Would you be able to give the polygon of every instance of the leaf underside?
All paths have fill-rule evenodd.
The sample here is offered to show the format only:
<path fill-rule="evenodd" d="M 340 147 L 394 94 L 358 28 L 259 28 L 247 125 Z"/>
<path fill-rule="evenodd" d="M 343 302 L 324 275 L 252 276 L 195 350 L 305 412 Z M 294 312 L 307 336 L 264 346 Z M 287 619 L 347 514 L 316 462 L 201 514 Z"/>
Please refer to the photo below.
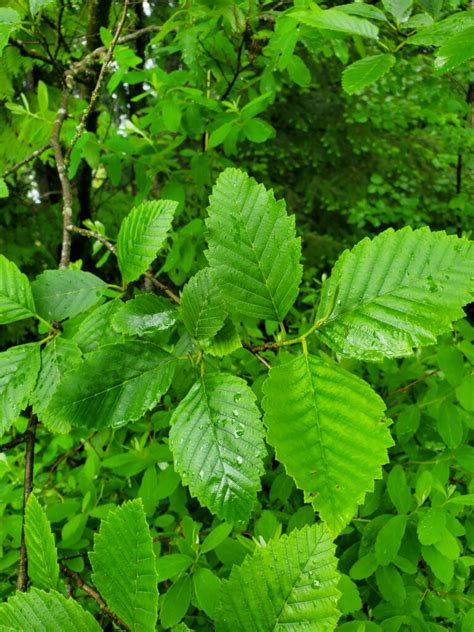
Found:
<path fill-rule="evenodd" d="M 268 429 L 267 440 L 275 448 L 277 458 L 283 463 L 287 471 L 295 480 L 298 487 L 304 490 L 306 500 L 311 502 L 332 533 L 339 533 L 354 515 L 358 504 L 364 501 L 365 493 L 372 490 L 374 478 L 381 478 L 381 465 L 388 461 L 387 448 L 393 443 L 384 418 L 385 404 L 366 382 L 337 366 L 326 364 L 317 357 L 300 355 L 283 365 L 272 368 L 263 386 L 264 398 L 262 404 L 265 411 L 264 422 Z"/>
<path fill-rule="evenodd" d="M 260 487 L 260 476 L 263 472 L 262 458 L 265 450 L 263 442 L 263 427 L 258 409 L 255 404 L 255 396 L 244 380 L 228 374 L 209 374 L 200 379 L 191 389 L 174 412 L 171 420 L 170 443 L 175 463 L 175 468 L 190 491 L 205 506 L 222 519 L 234 524 L 245 524 L 248 520 L 255 501 L 257 491 Z"/>
<path fill-rule="evenodd" d="M 461 307 L 471 301 L 474 259 L 474 247 L 469 241 L 439 232 L 431 232 L 427 227 L 415 230 L 407 227 L 396 232 L 389 229 L 371 240 L 366 237 L 350 251 L 345 251 L 337 262 L 330 277 L 323 287 L 321 301 L 318 311 L 318 318 L 327 320 L 318 331 L 320 339 L 335 351 L 344 355 L 366 360 L 380 360 L 384 357 L 398 357 L 412 354 L 413 348 L 434 343 L 438 335 L 451 329 L 451 323 L 465 315 Z"/>
<path fill-rule="evenodd" d="M 230 308 L 237 314 L 279 321 L 283 320 L 296 299 L 302 272 L 299 262 L 301 253 L 300 240 L 296 238 L 294 216 L 287 216 L 284 200 L 276 201 L 272 191 L 268 191 L 238 169 L 226 169 L 218 178 L 210 199 L 209 216 L 207 220 L 209 250 L 206 254 L 216 280 Z"/>
<path fill-rule="evenodd" d="M 296 632 L 301 630 L 327 632 L 334 630 L 340 614 L 336 606 L 340 594 L 337 588 L 339 574 L 336 569 L 337 560 L 334 555 L 335 548 L 323 525 L 305 526 L 269 543 L 264 547 L 258 548 L 254 554 L 247 556 L 242 565 L 233 567 L 229 580 L 224 583 L 218 608 L 217 627 L 218 632 L 244 632 L 265 631 Z"/>

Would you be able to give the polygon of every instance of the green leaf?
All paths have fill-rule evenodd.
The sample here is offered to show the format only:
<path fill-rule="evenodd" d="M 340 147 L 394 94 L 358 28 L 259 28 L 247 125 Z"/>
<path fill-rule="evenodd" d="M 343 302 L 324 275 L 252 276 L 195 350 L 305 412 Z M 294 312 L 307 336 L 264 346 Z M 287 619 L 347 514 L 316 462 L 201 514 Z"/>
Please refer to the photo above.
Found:
<path fill-rule="evenodd" d="M 192 585 L 190 576 L 182 577 L 167 590 L 160 605 L 160 619 L 164 628 L 168 629 L 180 622 L 188 610 L 191 598 L 191 591 Z"/>
<path fill-rule="evenodd" d="M 56 588 L 59 576 L 59 568 L 54 537 L 52 533 L 50 524 L 44 511 L 35 496 L 31 493 L 28 499 L 25 512 L 25 536 L 28 555 L 28 575 L 33 584 L 38 588 L 51 589 Z"/>
<path fill-rule="evenodd" d="M 15 264 L 7 259 L 2 255 L 0 255 L 0 324 L 5 324 L 18 321 L 35 315 L 35 306 L 28 278 L 21 272 Z"/>
<path fill-rule="evenodd" d="M 446 401 L 441 402 L 438 413 L 437 426 L 437 430 L 447 447 L 454 449 L 461 445 L 464 432 L 464 428 L 462 420 L 461 420 L 458 407 L 456 406 L 450 401 L 444 400 Z"/>
<path fill-rule="evenodd" d="M 285 364 L 272 368 L 263 386 L 264 397 L 262 404 L 265 411 L 264 422 L 268 429 L 267 440 L 276 449 L 276 456 L 283 464 L 288 474 L 293 477 L 298 487 L 304 490 L 306 500 L 312 503 L 332 532 L 339 532 L 354 515 L 366 492 L 373 490 L 373 479 L 381 477 L 381 465 L 387 462 L 387 447 L 393 443 L 384 419 L 385 404 L 366 382 L 335 365 L 326 364 L 317 357 L 300 355 Z"/>
<path fill-rule="evenodd" d="M 79 346 L 84 353 L 88 353 L 96 350 L 100 347 L 115 342 L 119 342 L 121 338 L 112 327 L 113 316 L 118 312 L 122 305 L 121 301 L 117 300 L 111 300 L 97 307 L 88 315 L 84 318 L 72 336 L 72 340 Z"/>
<path fill-rule="evenodd" d="M 0 199 L 7 198 L 9 195 L 9 190 L 7 185 L 4 179 L 0 177 Z M 0 27 L 1 29 L 1 24 Z"/>
<path fill-rule="evenodd" d="M 9 38 L 12 33 L 19 28 L 21 21 L 19 13 L 11 8 L 1 7 L 0 10 L 0 54 L 8 43 Z"/>
<path fill-rule="evenodd" d="M 344 355 L 366 360 L 377 361 L 387 357 L 411 356 L 413 347 L 431 344 L 436 341 L 436 336 L 450 329 L 451 323 L 464 315 L 461 306 L 470 302 L 472 294 L 472 269 L 474 262 L 474 248 L 470 242 L 441 232 L 431 232 L 427 227 L 416 230 L 407 227 L 399 231 L 387 230 L 371 240 L 366 237 L 350 251 L 345 251 L 335 264 L 331 276 L 324 284 L 317 318 L 324 321 L 318 332 L 321 339 L 335 351 Z"/>
<path fill-rule="evenodd" d="M 260 486 L 260 476 L 263 472 L 262 458 L 265 452 L 263 441 L 263 427 L 258 409 L 255 404 L 255 396 L 244 380 L 231 375 L 214 373 L 202 377 L 191 389 L 175 410 L 171 419 L 170 444 L 174 457 L 176 471 L 181 475 L 184 484 L 188 485 L 192 495 L 197 497 L 201 504 L 208 507 L 216 515 L 232 524 L 244 525 L 248 520 L 256 499 L 256 494 Z"/>
<path fill-rule="evenodd" d="M 444 556 L 433 546 L 422 546 L 422 555 L 424 559 L 437 579 L 446 585 L 450 584 L 453 578 L 454 570 L 454 566 L 453 561 Z"/>
<path fill-rule="evenodd" d="M 210 268 L 205 268 L 194 275 L 184 288 L 181 299 L 181 314 L 185 325 L 190 335 L 198 340 L 214 337 L 222 327 L 227 314 L 224 301 L 219 289 L 216 284 Z"/>
<path fill-rule="evenodd" d="M 40 353 L 39 344 L 30 343 L 9 348 L 6 352 L 0 353 L 0 437 L 9 430 L 12 424 L 26 407 L 31 393 L 34 388 L 40 366 Z"/>
<path fill-rule="evenodd" d="M 378 28 L 368 20 L 351 15 L 337 9 L 333 8 L 326 10 L 322 10 L 314 6 L 313 10 L 305 11 L 295 11 L 287 15 L 292 18 L 296 19 L 306 25 L 330 31 L 334 31 L 352 35 L 357 35 L 374 39 L 378 37 Z"/>
<path fill-rule="evenodd" d="M 385 15 L 381 10 L 374 6 L 363 2 L 354 2 L 349 4 L 343 5 L 338 5 L 336 10 L 346 13 L 360 17 L 384 21 L 388 21 Z"/>
<path fill-rule="evenodd" d="M 474 26 L 474 15 L 467 12 L 461 12 L 448 16 L 448 17 L 425 28 L 420 29 L 417 33 L 406 39 L 407 44 L 426 46 L 440 46 L 449 41 L 452 37 L 470 27 Z"/>
<path fill-rule="evenodd" d="M 347 575 L 341 575 L 338 587 L 341 592 L 341 596 L 338 603 L 338 607 L 341 612 L 346 615 L 357 611 L 362 608 L 362 603 L 357 586 Z"/>
<path fill-rule="evenodd" d="M 132 632 L 153 632 L 156 628 L 158 599 L 157 578 L 152 540 L 141 501 L 134 499 L 109 512 L 106 519 L 102 521 L 99 533 L 95 535 L 93 552 L 89 555 L 93 571 L 92 578 L 95 585 L 111 610 L 119 616 L 130 628 Z"/>
<path fill-rule="evenodd" d="M 292 632 L 299 630 L 316 630 L 322 632 L 334 630 L 340 614 L 336 606 L 340 593 L 337 588 L 339 579 L 333 545 L 325 528 L 320 524 L 293 531 L 277 540 L 273 540 L 263 548 L 257 548 L 253 556 L 247 556 L 242 565 L 233 567 L 229 580 L 224 582 L 218 608 L 216 630 L 224 632 L 253 632 L 257 630 L 285 630 Z"/>
<path fill-rule="evenodd" d="M 360 558 L 355 562 L 351 568 L 350 572 L 350 576 L 352 579 L 359 580 L 365 579 L 369 577 L 374 573 L 378 566 L 377 559 L 373 553 L 368 553 Z"/>
<path fill-rule="evenodd" d="M 124 283 L 128 283 L 137 279 L 144 273 L 155 259 L 167 236 L 178 202 L 167 200 L 145 202 L 134 208 L 121 224 L 117 242 L 117 253 L 119 265 Z"/>
<path fill-rule="evenodd" d="M 461 405 L 465 410 L 470 412 L 474 412 L 474 374 L 467 374 L 464 378 L 460 385 L 456 389 L 456 396 L 458 400 Z"/>
<path fill-rule="evenodd" d="M 378 532 L 375 544 L 375 552 L 378 563 L 383 566 L 386 566 L 395 559 L 399 551 L 406 527 L 407 520 L 405 516 L 392 516 Z"/>
<path fill-rule="evenodd" d="M 49 428 L 58 432 L 67 432 L 69 427 L 84 427 L 100 429 L 106 427 L 123 425 L 125 422 L 138 420 L 146 411 L 155 406 L 171 384 L 175 366 L 174 358 L 151 342 L 131 341 L 121 344 L 106 345 L 98 350 L 87 354 L 85 361 L 73 367 L 59 384 L 45 412 L 44 416 Z"/>
<path fill-rule="evenodd" d="M 46 7 L 56 2 L 54 1 L 56 0 L 29 0 L 29 5 L 30 11 L 33 17 L 39 12 Z"/>
<path fill-rule="evenodd" d="M 107 287 L 106 283 L 91 273 L 75 269 L 61 269 L 57 270 L 48 270 L 39 275 L 32 284 L 32 290 L 38 314 L 48 321 L 55 320 L 59 321 L 76 315 L 89 309 L 101 299 Z"/>
<path fill-rule="evenodd" d="M 473 58 L 474 56 L 474 25 L 451 38 L 438 49 L 434 64 L 437 69 L 444 73 Z"/>
<path fill-rule="evenodd" d="M 398 571 L 393 565 L 388 566 L 382 566 L 377 569 L 375 574 L 377 585 L 384 599 L 390 603 L 400 606 L 402 605 L 406 598 L 406 590 L 403 580 Z"/>
<path fill-rule="evenodd" d="M 242 347 L 240 337 L 231 319 L 227 316 L 222 327 L 213 338 L 202 341 L 201 345 L 204 347 L 205 351 L 211 355 L 221 357 L 229 354 Z"/>
<path fill-rule="evenodd" d="M 212 571 L 206 568 L 198 567 L 193 574 L 192 579 L 198 607 L 213 619 L 215 617 L 216 609 L 220 595 L 222 580 L 217 577 Z"/>
<path fill-rule="evenodd" d="M 246 120 L 242 129 L 246 138 L 252 142 L 257 143 L 263 143 L 275 135 L 275 130 L 270 124 L 263 120 L 257 118 Z M 303 63 L 301 59 L 301 63 Z"/>
<path fill-rule="evenodd" d="M 81 352 L 78 346 L 72 341 L 58 336 L 53 339 L 42 351 L 41 356 L 41 368 L 36 386 L 31 398 L 33 410 L 42 422 L 43 420 L 43 414 L 47 407 L 59 383 L 67 371 L 81 362 L 82 358 Z"/>
<path fill-rule="evenodd" d="M 167 300 L 152 294 L 141 294 L 135 298 L 121 305 L 119 310 L 114 316 L 112 320 L 113 327 L 118 331 L 125 334 L 141 336 L 168 329 L 173 326 L 176 321 L 176 308 Z"/>
<path fill-rule="evenodd" d="M 207 221 L 209 250 L 206 254 L 216 279 L 229 305 L 236 313 L 263 319 L 282 321 L 296 299 L 302 272 L 299 262 L 301 251 L 300 240 L 296 238 L 294 216 L 287 217 L 284 200 L 276 201 L 272 191 L 268 191 L 240 170 L 228 168 L 219 176 L 210 199 L 209 214 Z"/>
<path fill-rule="evenodd" d="M 446 512 L 438 508 L 429 508 L 422 516 L 417 528 L 418 538 L 421 544 L 426 545 L 431 545 L 440 541 L 443 537 L 443 531 L 446 525 L 446 519 L 447 517 Z"/>
<path fill-rule="evenodd" d="M 387 489 L 390 499 L 400 515 L 408 513 L 412 505 L 412 498 L 411 491 L 407 484 L 405 472 L 403 468 L 400 464 L 396 464 L 390 472 L 387 479 Z"/>
<path fill-rule="evenodd" d="M 406 22 L 409 18 L 411 14 L 413 4 L 413 0 L 382 0 L 382 4 L 387 11 L 393 15 L 398 23 L 402 23 Z"/>
<path fill-rule="evenodd" d="M 220 543 L 226 539 L 232 530 L 231 525 L 224 523 L 218 526 L 212 530 L 209 534 L 204 540 L 201 546 L 201 554 L 204 554 L 212 550 L 217 547 Z"/>
<path fill-rule="evenodd" d="M 158 581 L 161 582 L 175 577 L 188 569 L 193 564 L 193 559 L 187 555 L 177 553 L 168 555 L 158 558 L 156 566 Z"/>
<path fill-rule="evenodd" d="M 102 629 L 91 614 L 87 612 L 73 599 L 68 599 L 54 590 L 47 592 L 34 588 L 27 592 L 18 592 L 5 603 L 0 605 L 0 629 L 13 632 L 47 632 L 101 632 Z"/>
<path fill-rule="evenodd" d="M 369 85 L 373 83 L 383 76 L 395 63 L 395 57 L 390 54 L 378 54 L 380 55 L 369 56 L 353 63 L 344 70 L 342 77 L 342 84 L 345 91 L 349 94 L 353 94 L 362 90 Z"/>

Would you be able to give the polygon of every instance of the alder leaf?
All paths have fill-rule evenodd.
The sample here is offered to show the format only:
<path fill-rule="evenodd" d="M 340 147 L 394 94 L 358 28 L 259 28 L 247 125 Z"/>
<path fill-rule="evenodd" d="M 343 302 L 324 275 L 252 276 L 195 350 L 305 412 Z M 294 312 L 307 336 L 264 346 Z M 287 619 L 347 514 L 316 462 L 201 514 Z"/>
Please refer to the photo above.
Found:
<path fill-rule="evenodd" d="M 111 610 L 119 616 L 130 628 L 132 632 L 151 632 L 155 630 L 158 600 L 156 564 L 152 540 L 141 500 L 137 499 L 123 504 L 109 511 L 106 519 L 102 520 L 99 533 L 95 535 L 93 552 L 89 555 L 93 571 L 92 578 L 95 585 Z"/>
<path fill-rule="evenodd" d="M 303 11 L 299 10 L 288 13 L 288 16 L 297 20 L 306 25 L 320 29 L 345 33 L 374 39 L 378 37 L 378 27 L 366 19 L 354 16 L 347 13 L 336 8 L 331 8 L 327 10 L 323 10 L 318 7 L 315 6 L 310 10 Z"/>
<path fill-rule="evenodd" d="M 345 251 L 335 264 L 331 276 L 324 284 L 317 316 L 325 321 L 317 333 L 323 342 L 337 352 L 350 357 L 377 361 L 387 357 L 411 356 L 414 347 L 436 343 L 436 336 L 451 329 L 452 322 L 464 316 L 463 306 L 472 300 L 473 286 L 474 246 L 469 241 L 441 232 L 431 232 L 427 227 L 415 230 L 407 227 L 398 231 L 388 229 L 373 239 L 365 238 L 350 251 Z"/>
<path fill-rule="evenodd" d="M 264 398 L 262 404 L 265 411 L 264 422 L 268 429 L 267 440 L 275 448 L 277 460 L 281 461 L 300 489 L 304 490 L 306 500 L 311 502 L 332 533 L 339 533 L 354 515 L 358 504 L 362 503 L 367 492 L 373 490 L 373 479 L 382 477 L 381 466 L 388 461 L 387 448 L 394 443 L 384 421 L 385 404 L 366 382 L 337 366 L 327 364 L 317 357 L 300 355 L 285 364 L 272 368 L 263 386 Z"/>
<path fill-rule="evenodd" d="M 38 276 L 32 284 L 32 290 L 38 314 L 48 321 L 55 320 L 60 321 L 86 311 L 101 299 L 107 287 L 106 283 L 93 274 L 79 270 L 65 268 L 67 269 L 47 270 Z"/>
<path fill-rule="evenodd" d="M 19 270 L 17 266 L 2 255 L 0 255 L 0 324 L 6 324 L 29 318 L 35 315 L 35 306 L 28 278 Z"/>
<path fill-rule="evenodd" d="M 182 294 L 181 301 L 181 312 L 184 323 L 190 335 L 198 340 L 214 337 L 222 327 L 227 314 L 224 301 L 213 277 L 211 269 L 205 268 L 192 277 L 185 287 Z"/>
<path fill-rule="evenodd" d="M 168 329 L 173 326 L 176 321 L 176 316 L 177 310 L 167 299 L 148 293 L 138 295 L 136 298 L 121 304 L 120 308 L 114 316 L 112 320 L 113 327 L 118 331 L 125 334 L 141 336 Z"/>
<path fill-rule="evenodd" d="M 147 270 L 156 257 L 165 240 L 178 204 L 177 202 L 168 200 L 147 201 L 134 208 L 122 222 L 117 241 L 117 253 L 119 266 L 124 283 L 128 283 L 137 279 Z"/>
<path fill-rule="evenodd" d="M 191 493 L 205 506 L 222 519 L 234 524 L 244 525 L 248 520 L 260 488 L 260 477 L 263 472 L 262 460 L 265 450 L 263 439 L 263 427 L 258 409 L 255 404 L 255 396 L 244 380 L 231 375 L 214 373 L 202 377 L 191 389 L 175 410 L 171 419 L 170 446 L 173 453 L 176 471 L 181 475 L 184 484 L 188 485 Z"/>
<path fill-rule="evenodd" d="M 43 420 L 43 414 L 47 407 L 49 402 L 59 383 L 67 371 L 82 361 L 82 356 L 80 348 L 73 341 L 57 336 L 41 351 L 41 367 L 36 386 L 31 398 L 33 410 L 42 422 Z M 45 424 L 49 429 L 54 431 L 46 422 Z"/>
<path fill-rule="evenodd" d="M 300 240 L 296 237 L 294 216 L 287 216 L 284 200 L 276 201 L 272 191 L 268 191 L 239 169 L 228 168 L 219 176 L 210 199 L 209 216 L 207 220 L 209 250 L 206 254 L 216 280 L 229 306 L 238 314 L 263 319 L 282 321 L 296 299 L 302 272 L 299 262 L 301 254 Z"/>
<path fill-rule="evenodd" d="M 0 630 L 15 632 L 76 632 L 101 632 L 102 629 L 92 615 L 84 610 L 74 599 L 67 599 L 62 595 L 54 590 L 47 592 L 34 588 L 27 592 L 17 592 L 0 606 Z"/>
<path fill-rule="evenodd" d="M 86 355 L 84 362 L 72 368 L 59 384 L 44 414 L 45 421 L 50 429 L 57 432 L 67 432 L 70 426 L 100 429 L 106 427 L 116 427 L 138 419 L 151 408 L 155 406 L 170 386 L 175 368 L 175 358 L 152 343 L 145 341 L 131 341 L 121 344 L 105 345 L 97 350 Z"/>
<path fill-rule="evenodd" d="M 30 343 L 12 347 L 4 352 L 0 353 L 0 437 L 9 430 L 12 424 L 26 407 L 35 384 L 40 366 L 40 349 L 38 344 Z"/>
<path fill-rule="evenodd" d="M 439 48 L 434 63 L 435 67 L 441 72 L 444 73 L 469 60 L 474 57 L 474 26 L 471 26 L 452 37 Z"/>
<path fill-rule="evenodd" d="M 28 555 L 28 575 L 33 584 L 38 588 L 51 589 L 56 589 L 59 576 L 59 568 L 57 554 L 54 537 L 52 533 L 50 524 L 43 509 L 32 492 L 28 499 L 25 512 L 25 536 Z"/>
<path fill-rule="evenodd" d="M 342 77 L 342 85 L 345 91 L 349 94 L 353 94 L 362 90 L 369 85 L 373 83 L 383 76 L 395 63 L 395 56 L 388 54 L 378 54 L 380 55 L 368 56 L 353 63 L 344 70 Z"/>
<path fill-rule="evenodd" d="M 112 328 L 113 317 L 119 310 L 122 304 L 120 300 L 112 300 L 98 306 L 89 314 L 85 317 L 72 335 L 72 340 L 79 346 L 83 353 L 88 353 L 96 350 L 100 347 L 115 342 L 122 342 L 123 336 L 118 335 L 116 331 Z M 67 328 L 65 328 L 65 333 L 67 332 Z"/>
<path fill-rule="evenodd" d="M 337 587 L 340 577 L 336 569 L 335 547 L 323 525 L 314 525 L 296 529 L 277 540 L 271 540 L 265 547 L 258 547 L 253 555 L 248 555 L 241 566 L 233 566 L 229 580 L 223 582 L 216 618 L 218 632 L 252 632 L 259 630 L 296 632 L 300 630 L 314 630 L 320 632 L 330 632 L 335 629 L 340 614 L 336 606 L 340 593 Z"/>

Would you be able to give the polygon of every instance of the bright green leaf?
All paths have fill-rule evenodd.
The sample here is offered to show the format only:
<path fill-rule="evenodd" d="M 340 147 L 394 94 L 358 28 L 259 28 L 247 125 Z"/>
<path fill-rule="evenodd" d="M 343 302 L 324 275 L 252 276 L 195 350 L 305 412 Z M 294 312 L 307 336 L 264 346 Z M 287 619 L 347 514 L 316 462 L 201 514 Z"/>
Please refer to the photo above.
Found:
<path fill-rule="evenodd" d="M 0 437 L 9 430 L 12 424 L 26 407 L 31 393 L 34 388 L 40 366 L 40 353 L 39 344 L 30 343 L 12 347 L 0 354 Z"/>
<path fill-rule="evenodd" d="M 106 519 L 102 521 L 99 534 L 95 536 L 93 551 L 90 555 L 94 584 L 108 605 L 130 628 L 132 632 L 153 632 L 156 628 L 157 609 L 158 601 L 157 578 L 152 540 L 142 505 L 139 500 L 132 500 L 109 512 Z"/>
<path fill-rule="evenodd" d="M 303 629 L 327 632 L 334 630 L 340 614 L 337 609 L 337 602 L 340 594 L 337 588 L 339 579 L 333 545 L 324 526 L 316 525 L 298 530 L 293 530 L 290 535 L 272 541 L 264 547 L 258 548 L 252 556 L 247 556 L 242 565 L 233 567 L 229 580 L 224 582 L 218 608 L 216 629 L 220 632 L 253 632 L 257 630 L 285 630 L 292 632 Z"/>
<path fill-rule="evenodd" d="M 315 7 L 313 11 L 296 11 L 289 14 L 289 16 L 296 19 L 306 25 L 330 31 L 334 31 L 352 35 L 357 35 L 374 39 L 378 37 L 378 28 L 368 20 L 354 16 L 334 8 L 322 11 L 319 7 Z"/>
<path fill-rule="evenodd" d="M 206 568 L 198 567 L 192 576 L 195 595 L 199 608 L 212 618 L 215 618 L 216 608 L 220 595 L 220 593 L 222 582 L 212 571 Z"/>
<path fill-rule="evenodd" d="M 35 306 L 28 278 L 22 274 L 15 264 L 7 259 L 2 255 L 0 255 L 0 324 L 5 324 L 31 317 L 35 314 Z"/>
<path fill-rule="evenodd" d="M 305 491 L 306 500 L 311 502 L 332 531 L 339 532 L 353 516 L 368 491 L 372 491 L 374 478 L 381 478 L 381 465 L 388 461 L 387 448 L 393 443 L 384 418 L 385 405 L 376 393 L 361 379 L 334 365 L 330 365 L 313 356 L 299 355 L 286 364 L 272 368 L 263 388 L 265 396 L 262 403 L 265 413 L 264 421 L 268 429 L 268 442 L 275 447 L 277 457 L 284 465 L 287 472 L 295 479 L 297 486 Z"/>
<path fill-rule="evenodd" d="M 59 574 L 59 570 L 56 547 L 50 524 L 43 509 L 40 505 L 34 494 L 30 494 L 26 507 L 25 514 L 25 535 L 28 557 L 28 575 L 34 586 L 46 589 L 54 589 L 57 585 Z"/>
<path fill-rule="evenodd" d="M 369 85 L 373 83 L 383 76 L 395 63 L 395 57 L 390 54 L 378 54 L 380 55 L 368 56 L 353 63 L 344 70 L 342 77 L 342 84 L 345 91 L 349 94 L 353 94 L 362 90 Z"/>
<path fill-rule="evenodd" d="M 438 508 L 430 508 L 422 515 L 417 527 L 418 538 L 421 544 L 426 545 L 436 544 L 443 536 L 443 531 L 446 524 L 446 512 Z"/>
<path fill-rule="evenodd" d="M 189 568 L 193 564 L 193 559 L 188 555 L 176 553 L 176 554 L 165 555 L 157 559 L 156 566 L 158 581 L 161 582 L 176 577 Z"/>
<path fill-rule="evenodd" d="M 167 300 L 153 294 L 140 294 L 135 298 L 120 305 L 120 308 L 112 319 L 113 327 L 118 331 L 125 334 L 141 336 L 168 329 L 176 322 L 176 308 Z"/>
<path fill-rule="evenodd" d="M 275 200 L 272 191 L 268 191 L 240 170 L 228 168 L 219 176 L 210 199 L 209 216 L 207 221 L 209 250 L 207 256 L 215 277 L 229 305 L 239 314 L 280 321 L 284 318 L 296 299 L 302 271 L 299 262 L 301 252 L 300 241 L 296 238 L 294 217 L 287 216 L 284 202 Z"/>
<path fill-rule="evenodd" d="M 160 605 L 160 619 L 164 628 L 168 629 L 180 622 L 188 610 L 191 598 L 191 592 L 192 584 L 189 576 L 182 577 L 167 590 Z"/>
<path fill-rule="evenodd" d="M 210 268 L 205 268 L 194 275 L 184 288 L 181 299 L 181 314 L 185 325 L 190 335 L 198 340 L 214 337 L 222 327 L 227 314 L 224 301 Z"/>
<path fill-rule="evenodd" d="M 128 283 L 137 279 L 147 270 L 156 257 L 164 242 L 170 229 L 172 220 L 177 207 L 177 202 L 168 200 L 145 202 L 134 208 L 121 224 L 117 242 L 117 256 L 124 283 Z"/>
<path fill-rule="evenodd" d="M 248 520 L 255 501 L 257 491 L 260 487 L 260 476 L 263 472 L 262 460 L 265 450 L 263 442 L 263 427 L 255 401 L 255 396 L 244 380 L 232 375 L 215 373 L 205 375 L 195 384 L 173 413 L 171 421 L 170 444 L 174 457 L 176 471 L 181 475 L 184 484 L 189 486 L 191 494 L 218 516 L 232 524 L 245 524 Z"/>
<path fill-rule="evenodd" d="M 378 563 L 383 566 L 386 566 L 395 559 L 399 551 L 406 527 L 406 516 L 392 516 L 378 532 L 375 544 L 375 553 Z"/>
<path fill-rule="evenodd" d="M 461 307 L 472 299 L 472 268 L 474 264 L 474 244 L 443 232 L 431 232 L 427 227 L 415 230 L 407 227 L 397 231 L 389 229 L 373 239 L 365 238 L 350 251 L 345 251 L 334 266 L 331 276 L 324 284 L 317 317 L 325 322 L 318 331 L 321 339 L 335 351 L 347 356 L 376 361 L 388 357 L 406 356 L 412 354 L 413 347 L 436 343 L 436 336 L 450 329 L 453 321 L 465 315 Z"/>
<path fill-rule="evenodd" d="M 446 42 L 438 49 L 434 64 L 437 69 L 443 73 L 451 70 L 464 62 L 468 61 L 474 57 L 474 25 L 457 34 Z"/>
<path fill-rule="evenodd" d="M 0 55 L 7 44 L 10 36 L 13 32 L 19 28 L 21 21 L 20 16 L 17 11 L 7 7 L 0 7 Z"/>

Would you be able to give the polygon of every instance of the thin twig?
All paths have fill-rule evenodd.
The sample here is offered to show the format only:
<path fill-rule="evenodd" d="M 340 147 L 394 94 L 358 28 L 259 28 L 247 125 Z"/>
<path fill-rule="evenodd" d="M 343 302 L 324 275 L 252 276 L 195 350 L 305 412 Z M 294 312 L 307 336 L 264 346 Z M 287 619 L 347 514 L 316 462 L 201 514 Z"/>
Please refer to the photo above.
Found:
<path fill-rule="evenodd" d="M 114 612 L 109 609 L 100 594 L 93 587 L 86 583 L 78 573 L 69 569 L 66 565 L 60 564 L 60 569 L 65 576 L 73 580 L 77 587 L 81 589 L 95 601 L 103 612 L 121 628 L 125 630 L 130 630 L 129 626 L 118 617 Z"/>
<path fill-rule="evenodd" d="M 79 234 L 83 236 L 93 238 L 102 243 L 106 246 L 108 250 L 116 256 L 117 254 L 116 247 L 105 237 L 96 231 L 91 230 L 82 228 L 71 224 L 67 228 L 68 231 Z"/>
<path fill-rule="evenodd" d="M 73 80 L 71 74 L 66 74 L 65 80 L 66 84 L 62 92 L 61 103 L 54 122 L 52 135 L 50 143 L 53 149 L 57 169 L 62 191 L 63 205 L 62 211 L 63 217 L 63 232 L 61 252 L 59 267 L 66 268 L 70 261 L 71 241 L 71 235 L 67 227 L 72 224 L 72 196 L 71 185 L 67 173 L 65 161 L 60 142 L 60 135 L 62 127 L 67 115 L 67 107 L 69 98 L 72 88 Z"/>
<path fill-rule="evenodd" d="M 108 49 L 102 66 L 94 89 L 90 98 L 88 105 L 85 110 L 75 134 L 67 151 L 65 157 L 66 163 L 74 147 L 84 131 L 90 114 L 99 96 L 108 66 L 112 58 L 115 47 L 117 44 L 122 30 L 126 20 L 129 2 L 129 0 L 124 0 L 124 4 L 123 11 L 111 43 Z"/>
<path fill-rule="evenodd" d="M 17 48 L 27 57 L 41 61 L 48 64 L 54 64 L 50 58 L 43 55 L 39 53 L 34 50 L 29 50 L 26 43 L 15 38 L 10 38 L 9 44 Z"/>
<path fill-rule="evenodd" d="M 26 433 L 25 467 L 24 484 L 22 518 L 22 525 L 19 566 L 17 582 L 17 590 L 23 592 L 27 590 L 28 580 L 28 562 L 25 538 L 25 515 L 26 505 L 32 490 L 33 481 L 34 455 L 36 429 L 38 422 L 36 415 L 32 414 L 29 423 Z"/>
<path fill-rule="evenodd" d="M 1 177 L 4 178 L 10 175 L 25 165 L 39 156 L 43 153 L 51 146 L 49 142 L 44 145 L 30 154 L 26 157 L 9 168 L 5 171 L 3 173 Z"/>
<path fill-rule="evenodd" d="M 242 55 L 244 46 L 246 39 L 246 35 L 247 27 L 246 27 L 242 36 L 242 38 L 238 49 L 237 56 L 236 68 L 233 76 L 231 80 L 228 84 L 227 88 L 220 98 L 220 101 L 224 101 L 228 97 L 232 90 L 239 76 L 242 69 L 241 65 L 242 63 Z"/>
<path fill-rule="evenodd" d="M 0 453 L 6 452 L 7 451 L 26 441 L 27 436 L 27 432 L 25 432 L 15 438 L 7 443 L 0 445 Z"/>
<path fill-rule="evenodd" d="M 172 300 L 176 304 L 180 304 L 180 298 L 169 288 L 155 277 L 152 272 L 148 271 L 143 274 L 152 282 L 153 285 Z"/>

